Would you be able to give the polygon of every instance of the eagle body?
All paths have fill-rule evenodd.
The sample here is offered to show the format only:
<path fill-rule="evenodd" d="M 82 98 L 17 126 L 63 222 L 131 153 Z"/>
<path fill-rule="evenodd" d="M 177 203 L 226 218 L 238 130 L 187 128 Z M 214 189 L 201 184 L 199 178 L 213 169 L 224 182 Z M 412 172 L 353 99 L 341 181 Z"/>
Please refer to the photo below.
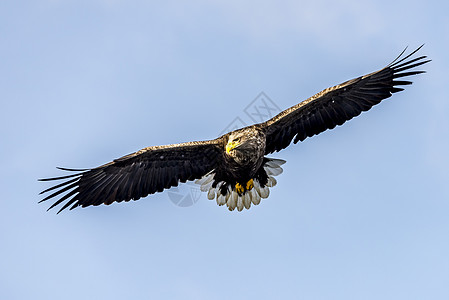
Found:
<path fill-rule="evenodd" d="M 257 124 L 228 133 L 221 138 L 227 143 L 223 150 L 223 155 L 218 163 L 218 167 L 195 182 L 201 185 L 201 191 L 208 191 L 208 198 L 212 200 L 216 197 L 218 206 L 226 204 L 231 211 L 237 208 L 240 212 L 244 207 L 249 209 L 252 202 L 255 206 L 260 203 L 261 198 L 267 198 L 269 194 L 269 188 L 275 185 L 276 181 L 272 175 L 274 174 L 279 175 L 282 171 L 281 165 L 286 161 L 271 159 L 264 157 L 265 152 L 266 138 L 264 127 Z"/>
<path fill-rule="evenodd" d="M 284 160 L 266 157 L 271 153 L 279 151 L 289 146 L 291 142 L 296 143 L 326 130 L 334 128 L 357 116 L 395 93 L 403 90 L 402 86 L 412 84 L 404 78 L 425 72 L 415 68 L 430 61 L 425 56 L 413 57 L 422 46 L 405 56 L 405 50 L 391 63 L 378 71 L 356 78 L 326 89 L 307 99 L 285 110 L 266 122 L 252 125 L 230 132 L 212 140 L 148 147 L 92 169 L 60 169 L 76 173 L 63 176 L 43 179 L 40 181 L 55 181 L 62 180 L 62 182 L 48 188 L 41 193 L 51 193 L 41 201 L 57 198 L 50 208 L 63 204 L 58 213 L 67 208 L 85 207 L 139 199 L 177 185 L 181 182 L 194 180 L 207 195 L 208 199 L 215 199 L 218 205 L 226 205 L 229 210 L 243 210 L 259 204 L 263 198 L 268 198 L 271 188 L 275 186 L 277 181 L 274 177 L 282 173 L 282 167 Z"/>
<path fill-rule="evenodd" d="M 224 156 L 222 162 L 223 164 L 221 170 L 225 171 L 227 176 L 231 177 L 238 182 L 246 182 L 254 177 L 261 167 L 262 166 L 265 150 L 266 136 L 262 129 L 258 126 L 252 125 L 232 132 L 227 137 L 227 149 L 230 151 L 224 151 Z M 234 148 L 230 149 L 228 145 L 232 143 L 237 145 Z"/>

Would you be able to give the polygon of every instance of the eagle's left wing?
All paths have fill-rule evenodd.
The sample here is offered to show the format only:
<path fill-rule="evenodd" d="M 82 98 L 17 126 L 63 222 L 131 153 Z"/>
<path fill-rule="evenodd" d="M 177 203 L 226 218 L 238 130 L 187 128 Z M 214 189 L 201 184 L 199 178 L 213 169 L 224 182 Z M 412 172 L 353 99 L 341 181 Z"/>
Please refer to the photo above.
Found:
<path fill-rule="evenodd" d="M 350 80 L 339 85 L 326 89 L 306 100 L 284 111 L 261 125 L 266 128 L 266 148 L 265 155 L 286 148 L 294 138 L 295 143 L 334 127 L 340 125 L 372 107 L 396 92 L 404 90 L 398 86 L 411 84 L 411 82 L 400 80 L 400 78 L 422 73 L 425 71 L 407 71 L 430 61 L 425 60 L 426 56 L 408 59 L 419 50 L 422 46 L 403 58 L 404 51 L 388 66 L 376 72 Z"/>
<path fill-rule="evenodd" d="M 78 171 L 78 173 L 60 177 L 40 179 L 42 181 L 67 180 L 40 193 L 54 192 L 39 202 L 59 197 L 55 203 L 51 205 L 50 209 L 61 203 L 66 202 L 58 212 L 68 208 L 72 209 L 78 206 L 86 207 L 92 205 L 109 204 L 116 202 L 135 200 L 177 185 L 181 182 L 200 178 L 215 168 L 222 154 L 222 142 L 220 138 L 214 140 L 199 142 L 193 142 L 162 146 L 149 147 L 117 159 L 99 167 L 85 170 L 61 169 L 69 171 Z"/>

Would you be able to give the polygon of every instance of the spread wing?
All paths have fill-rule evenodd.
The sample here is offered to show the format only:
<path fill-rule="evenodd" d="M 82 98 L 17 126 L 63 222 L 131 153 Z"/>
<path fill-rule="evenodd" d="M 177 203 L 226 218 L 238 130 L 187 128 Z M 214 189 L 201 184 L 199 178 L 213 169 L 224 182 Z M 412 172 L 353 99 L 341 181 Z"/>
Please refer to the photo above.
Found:
<path fill-rule="evenodd" d="M 372 107 L 393 94 L 404 89 L 397 86 L 410 85 L 410 81 L 400 80 L 405 77 L 425 72 L 410 70 L 431 60 L 425 60 L 426 56 L 411 58 L 422 46 L 403 58 L 405 50 L 390 64 L 381 70 L 359 77 L 329 88 L 286 110 L 261 125 L 266 127 L 267 138 L 265 155 L 286 148 L 294 138 L 294 144 L 328 129 L 333 129 L 336 125 L 340 125 Z"/>
<path fill-rule="evenodd" d="M 61 183 L 45 190 L 40 194 L 53 192 L 40 202 L 60 197 L 49 209 L 54 207 L 66 201 L 58 213 L 70 206 L 70 209 L 80 206 L 84 207 L 92 205 L 109 204 L 116 202 L 135 200 L 177 185 L 181 182 L 200 178 L 216 167 L 217 162 L 221 156 L 221 139 L 211 140 L 212 141 L 194 142 L 163 146 L 149 147 L 117 159 L 109 163 L 93 169 L 79 170 L 59 168 L 68 171 L 77 171 L 77 173 L 65 176 L 39 180 L 43 181 L 66 180 Z"/>

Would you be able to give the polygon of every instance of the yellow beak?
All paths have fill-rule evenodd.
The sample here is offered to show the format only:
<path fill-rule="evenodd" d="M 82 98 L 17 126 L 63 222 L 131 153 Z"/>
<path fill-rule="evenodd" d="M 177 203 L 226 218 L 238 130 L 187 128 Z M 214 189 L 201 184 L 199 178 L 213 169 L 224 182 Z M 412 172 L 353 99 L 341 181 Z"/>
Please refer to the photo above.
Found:
<path fill-rule="evenodd" d="M 234 142 L 230 141 L 226 146 L 226 152 L 229 154 L 231 150 L 232 150 L 238 146 L 239 144 L 238 142 Z"/>

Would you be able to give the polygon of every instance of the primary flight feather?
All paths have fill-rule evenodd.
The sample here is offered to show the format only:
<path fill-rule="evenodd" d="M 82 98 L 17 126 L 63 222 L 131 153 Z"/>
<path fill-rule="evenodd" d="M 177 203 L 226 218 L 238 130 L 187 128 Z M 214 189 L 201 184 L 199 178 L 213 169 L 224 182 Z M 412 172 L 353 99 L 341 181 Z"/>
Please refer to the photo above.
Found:
<path fill-rule="evenodd" d="M 281 173 L 284 160 L 269 158 L 264 155 L 279 151 L 294 143 L 340 125 L 372 107 L 393 94 L 403 90 L 402 86 L 412 84 L 403 78 L 426 72 L 413 69 L 428 62 L 425 56 L 413 57 L 422 46 L 404 57 L 405 50 L 389 65 L 377 71 L 326 89 L 304 101 L 280 113 L 266 122 L 252 125 L 228 133 L 214 140 L 148 147 L 95 168 L 82 170 L 59 168 L 75 174 L 39 180 L 44 181 L 64 180 L 60 183 L 45 190 L 40 194 L 49 193 L 41 202 L 51 199 L 56 199 L 49 209 L 62 204 L 58 213 L 67 208 L 84 207 L 139 199 L 190 180 L 195 180 L 211 200 L 216 199 L 218 205 L 226 205 L 229 210 L 241 210 L 260 203 L 261 199 L 269 196 L 269 188 L 276 184 L 275 176 Z"/>

